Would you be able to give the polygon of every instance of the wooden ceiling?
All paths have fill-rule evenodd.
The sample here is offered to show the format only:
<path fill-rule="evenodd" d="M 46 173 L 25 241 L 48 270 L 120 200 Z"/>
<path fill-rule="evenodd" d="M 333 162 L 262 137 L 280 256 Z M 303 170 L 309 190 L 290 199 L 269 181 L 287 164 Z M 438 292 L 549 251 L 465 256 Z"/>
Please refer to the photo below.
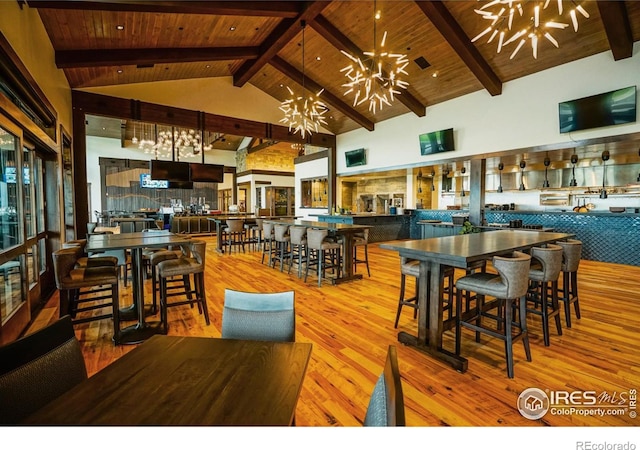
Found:
<path fill-rule="evenodd" d="M 512 45 L 498 54 L 495 43 L 487 44 L 486 38 L 470 41 L 488 25 L 474 11 L 480 4 L 476 1 L 377 1 L 376 7 L 383 17 L 377 22 L 378 40 L 383 29 L 388 32 L 386 48 L 406 55 L 411 63 L 407 67 L 409 87 L 390 105 L 375 114 L 369 113 L 367 104 L 353 106 L 353 97 L 343 96 L 346 79 L 340 71 L 349 62 L 340 50 L 358 54 L 373 49 L 373 1 L 81 1 L 27 1 L 28 7 L 37 8 L 55 50 L 56 65 L 63 70 L 72 88 L 78 88 L 207 77 L 232 77 L 235 87 L 250 83 L 279 101 L 287 99 L 286 85 L 300 93 L 302 80 L 302 21 L 306 22 L 304 76 L 306 89 L 325 88 L 322 98 L 329 108 L 327 130 L 337 134 L 363 127 L 372 131 L 378 122 L 410 112 L 419 116 L 426 115 L 426 107 L 483 89 L 493 96 L 500 95 L 504 83 L 545 69 L 606 51 L 616 60 L 631 57 L 633 42 L 640 40 L 640 1 L 582 1 L 591 18 L 581 20 L 577 34 L 571 28 L 553 33 L 559 43 L 558 50 L 545 39 L 535 60 L 528 44 L 511 60 Z M 423 68 L 415 61 L 424 58 L 430 66 Z"/>

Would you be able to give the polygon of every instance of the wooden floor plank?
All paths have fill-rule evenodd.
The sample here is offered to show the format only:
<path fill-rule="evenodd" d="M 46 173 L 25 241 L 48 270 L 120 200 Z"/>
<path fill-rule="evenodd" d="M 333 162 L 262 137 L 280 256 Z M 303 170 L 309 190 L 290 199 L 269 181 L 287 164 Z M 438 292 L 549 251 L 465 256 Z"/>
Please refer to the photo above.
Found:
<path fill-rule="evenodd" d="M 597 392 L 618 393 L 640 386 L 640 371 L 637 364 L 640 324 L 638 308 L 639 267 L 582 261 L 579 269 L 581 320 L 574 319 L 571 330 L 563 326 L 563 335 L 558 337 L 552 325 L 550 347 L 543 346 L 540 317 L 529 317 L 533 361 L 527 363 L 521 343 L 515 346 L 515 379 L 506 378 L 503 342 L 484 337 L 479 344 L 474 341 L 472 332 L 465 331 L 461 353 L 469 359 L 469 370 L 462 375 L 445 364 L 397 342 L 397 332 L 404 331 L 415 334 L 417 327 L 411 308 L 403 309 L 398 329 L 394 329 L 400 277 L 398 254 L 369 245 L 371 278 L 367 277 L 365 268 L 361 265 L 357 271 L 364 274 L 363 280 L 333 286 L 325 282 L 320 288 L 314 275 L 306 282 L 297 278 L 295 267 L 290 275 L 262 264 L 260 252 L 216 254 L 214 238 L 204 238 L 208 243 L 206 261 L 206 287 L 211 324 L 207 327 L 196 308 L 178 307 L 169 309 L 170 335 L 219 337 L 225 288 L 257 292 L 295 291 L 296 311 L 296 340 L 313 344 L 312 356 L 298 406 L 295 423 L 300 426 L 360 426 L 364 418 L 370 395 L 383 366 L 387 345 L 396 344 L 405 398 L 408 426 L 585 426 L 631 426 L 638 422 L 628 416 L 558 416 L 549 414 L 535 422 L 521 416 L 516 405 L 518 395 L 526 388 L 537 387 L 543 390 L 592 390 Z M 111 321 L 103 320 L 76 326 L 76 333 L 82 344 L 88 371 L 93 374 L 135 347 L 113 345 L 111 339 Z M 33 331 L 58 317 L 58 296 L 54 295 L 33 322 Z M 123 305 L 131 302 L 131 286 L 122 288 Z M 453 332 L 446 332 L 443 341 L 446 348 L 453 349 Z M 145 286 L 147 299 L 151 298 L 151 284 Z M 408 280 L 407 289 L 414 290 L 413 280 Z"/>

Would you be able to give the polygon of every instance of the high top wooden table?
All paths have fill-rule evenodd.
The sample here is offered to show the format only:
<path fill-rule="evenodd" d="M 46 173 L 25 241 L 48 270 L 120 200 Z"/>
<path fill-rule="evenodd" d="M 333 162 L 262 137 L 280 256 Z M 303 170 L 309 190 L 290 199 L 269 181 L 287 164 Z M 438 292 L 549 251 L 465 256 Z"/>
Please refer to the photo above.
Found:
<path fill-rule="evenodd" d="M 442 299 L 443 286 L 442 265 L 465 269 L 476 261 L 490 259 L 494 256 L 508 254 L 516 250 L 525 250 L 532 247 L 573 237 L 574 234 L 532 231 L 501 230 L 417 240 L 393 241 L 380 244 L 380 248 L 398 251 L 400 256 L 420 261 L 418 285 L 418 337 L 402 332 L 398 333 L 398 340 L 402 343 L 416 348 L 448 363 L 457 370 L 464 372 L 468 369 L 466 359 L 442 348 L 442 336 L 444 329 Z M 430 283 L 430 290 L 426 288 Z"/>
<path fill-rule="evenodd" d="M 32 415 L 23 423 L 33 425 L 171 425 L 194 426 L 200 425 L 283 426 L 291 425 L 312 349 L 312 344 L 221 339 L 202 337 L 184 337 L 156 335 Z"/>
<path fill-rule="evenodd" d="M 139 343 L 153 335 L 160 332 L 159 324 L 152 325 L 145 322 L 144 297 L 143 248 L 154 248 L 175 245 L 188 244 L 191 240 L 189 236 L 171 233 L 164 230 L 156 231 L 152 231 L 117 234 L 103 234 L 91 235 L 87 242 L 86 249 L 87 253 L 115 250 L 122 250 L 131 249 L 133 305 L 128 310 L 127 315 L 131 315 L 138 320 L 136 325 L 120 330 L 120 335 L 116 337 L 116 342 L 128 344 Z"/>

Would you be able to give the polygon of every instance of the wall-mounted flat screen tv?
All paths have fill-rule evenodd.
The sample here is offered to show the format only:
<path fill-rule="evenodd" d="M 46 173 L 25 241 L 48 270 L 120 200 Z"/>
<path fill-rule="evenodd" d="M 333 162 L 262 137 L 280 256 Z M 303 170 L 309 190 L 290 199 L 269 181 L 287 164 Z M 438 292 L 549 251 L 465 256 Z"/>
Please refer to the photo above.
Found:
<path fill-rule="evenodd" d="M 187 181 L 169 181 L 168 184 L 168 188 L 173 189 L 193 189 L 193 182 Z"/>
<path fill-rule="evenodd" d="M 190 163 L 190 180 L 194 182 L 207 182 L 222 183 L 224 180 L 224 166 L 222 165 L 205 164 L 195 163 Z"/>
<path fill-rule="evenodd" d="M 189 163 L 185 162 L 158 160 L 150 160 L 150 174 L 152 179 L 157 180 L 166 180 L 171 181 L 186 182 L 190 181 L 189 175 L 190 177 Z"/>
<path fill-rule="evenodd" d="M 454 141 L 453 128 L 426 133 L 419 135 L 419 139 L 421 155 L 427 155 L 431 154 L 451 151 L 455 151 Z"/>
<path fill-rule="evenodd" d="M 165 189 L 169 187 L 169 183 L 168 180 L 158 180 L 152 179 L 150 173 L 141 173 L 140 176 L 140 188 L 156 188 Z"/>
<path fill-rule="evenodd" d="M 354 150 L 345 152 L 346 164 L 347 167 L 350 167 L 366 165 L 366 152 L 364 148 Z"/>
<path fill-rule="evenodd" d="M 596 128 L 627 123 L 636 122 L 636 86 L 628 87 L 605 93 L 574 100 L 559 103 L 559 123 L 560 133 Z"/>

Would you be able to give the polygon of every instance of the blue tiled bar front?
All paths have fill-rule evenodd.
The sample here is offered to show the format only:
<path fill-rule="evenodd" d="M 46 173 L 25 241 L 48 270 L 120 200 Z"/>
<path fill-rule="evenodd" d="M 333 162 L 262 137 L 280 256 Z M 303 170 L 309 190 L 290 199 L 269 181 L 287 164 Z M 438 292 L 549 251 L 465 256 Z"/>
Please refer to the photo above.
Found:
<path fill-rule="evenodd" d="M 487 223 L 508 223 L 512 220 L 522 220 L 523 225 L 541 225 L 546 228 L 553 228 L 556 232 L 575 233 L 575 238 L 583 242 L 583 258 L 590 260 L 640 266 L 640 214 L 632 213 L 591 212 L 587 213 L 563 212 L 519 211 L 490 211 L 486 210 L 485 217 Z M 422 220 L 440 220 L 444 222 L 452 222 L 452 215 L 467 213 L 466 211 L 452 210 L 416 210 L 411 225 L 411 238 L 418 239 L 421 235 L 421 226 L 417 223 Z"/>

